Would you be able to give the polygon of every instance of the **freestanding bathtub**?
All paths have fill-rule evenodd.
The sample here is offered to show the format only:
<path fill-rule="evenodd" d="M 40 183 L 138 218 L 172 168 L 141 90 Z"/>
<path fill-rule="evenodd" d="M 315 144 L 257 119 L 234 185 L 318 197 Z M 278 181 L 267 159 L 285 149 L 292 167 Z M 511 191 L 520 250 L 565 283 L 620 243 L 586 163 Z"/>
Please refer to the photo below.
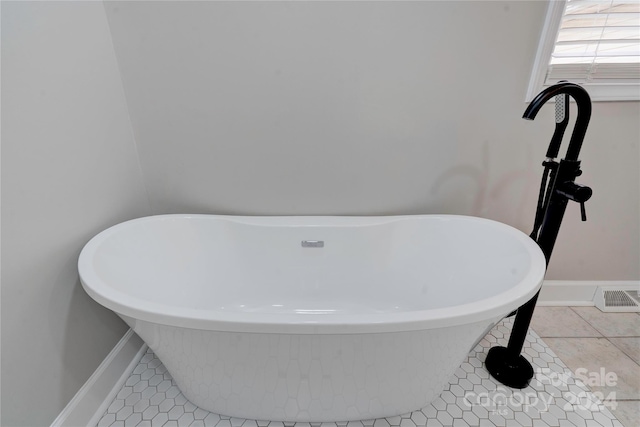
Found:
<path fill-rule="evenodd" d="M 473 217 L 437 215 L 370 217 L 254 217 L 206 215 L 162 215 L 131 220 L 102 231 L 85 246 L 78 261 L 82 286 L 91 297 L 123 318 L 160 358 L 186 397 L 196 405 L 219 414 L 259 420 L 320 422 L 370 419 L 401 414 L 424 407 L 439 394 L 468 353 L 495 323 L 531 298 L 542 284 L 546 260 L 537 245 L 523 233 L 502 223 Z"/>

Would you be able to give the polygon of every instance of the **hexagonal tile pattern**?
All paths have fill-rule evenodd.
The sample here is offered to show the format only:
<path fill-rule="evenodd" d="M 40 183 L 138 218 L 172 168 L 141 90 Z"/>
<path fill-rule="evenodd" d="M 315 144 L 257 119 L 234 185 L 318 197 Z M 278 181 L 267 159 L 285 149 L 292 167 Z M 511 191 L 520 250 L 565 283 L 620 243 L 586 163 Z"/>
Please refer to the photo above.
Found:
<path fill-rule="evenodd" d="M 607 409 L 607 402 L 600 402 L 571 372 L 563 363 L 533 331 L 529 332 L 522 352 L 532 363 L 537 374 L 529 386 L 521 391 L 508 388 L 493 380 L 483 366 L 488 349 L 496 345 L 507 345 L 513 319 L 505 319 L 493 328 L 470 353 L 467 359 L 457 370 L 442 394 L 429 405 L 413 412 L 380 419 L 344 422 L 314 423 L 295 423 L 233 418 L 208 412 L 195 406 L 184 397 L 166 369 L 152 351 L 148 350 L 134 369 L 98 423 L 98 427 L 126 426 L 231 427 L 410 427 L 437 426 L 446 427 L 485 426 L 560 426 L 579 427 L 593 425 L 615 427 L 623 427 Z M 220 375 L 215 370 L 201 375 Z M 296 405 L 296 401 L 292 400 L 284 405 Z M 280 368 L 276 363 L 273 367 L 276 373 Z M 346 381 L 341 387 L 351 387 Z M 308 369 L 315 369 L 312 363 Z"/>

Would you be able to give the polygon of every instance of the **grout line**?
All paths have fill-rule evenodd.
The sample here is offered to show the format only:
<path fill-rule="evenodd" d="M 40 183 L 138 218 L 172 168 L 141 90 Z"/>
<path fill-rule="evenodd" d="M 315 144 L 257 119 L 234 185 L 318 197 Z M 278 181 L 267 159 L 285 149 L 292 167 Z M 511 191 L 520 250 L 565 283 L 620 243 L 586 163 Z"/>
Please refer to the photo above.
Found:
<path fill-rule="evenodd" d="M 595 330 L 602 335 L 602 338 L 607 338 L 605 339 L 614 338 L 640 338 L 640 335 L 633 335 L 625 336 L 627 335 L 619 336 L 609 336 L 600 331 L 599 329 L 585 318 L 578 313 L 577 311 L 573 310 L 573 307 L 567 307 L 570 309 L 582 319 L 586 322 Z M 606 314 L 618 314 L 616 313 L 603 313 Z"/>
<path fill-rule="evenodd" d="M 578 312 L 573 309 L 573 307 L 568 307 L 576 316 L 585 323 L 592 329 L 598 333 L 601 336 L 597 338 L 604 338 L 605 336 L 600 330 L 593 325 L 588 320 L 581 316 Z"/>
<path fill-rule="evenodd" d="M 615 344 L 616 343 L 610 340 L 612 339 L 607 338 L 607 339 L 610 343 L 612 345 L 625 355 L 633 362 L 640 367 L 640 363 L 637 362 L 634 357 L 628 353 L 622 348 Z M 639 338 L 637 337 L 611 337 L 614 338 Z"/>
<path fill-rule="evenodd" d="M 570 310 L 572 311 L 588 324 L 588 325 L 599 333 L 600 333 L 603 338 L 607 338 L 605 334 L 601 331 L 587 319 L 583 317 L 580 313 L 573 309 L 573 307 L 569 307 Z"/>

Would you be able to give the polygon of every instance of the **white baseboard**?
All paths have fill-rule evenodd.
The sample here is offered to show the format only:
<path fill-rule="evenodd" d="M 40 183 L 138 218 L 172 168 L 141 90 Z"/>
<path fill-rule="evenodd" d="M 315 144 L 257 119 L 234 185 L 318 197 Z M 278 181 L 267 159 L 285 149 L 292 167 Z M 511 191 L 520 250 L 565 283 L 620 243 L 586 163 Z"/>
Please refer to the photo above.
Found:
<path fill-rule="evenodd" d="M 598 287 L 619 287 L 640 288 L 640 281 L 567 281 L 545 280 L 542 287 L 537 304 L 539 306 L 594 306 L 594 295 Z"/>
<path fill-rule="evenodd" d="M 76 394 L 54 421 L 50 427 L 77 426 L 95 426 L 107 408 L 143 355 L 146 351 L 147 347 L 139 336 L 130 329 L 122 338 L 87 381 Z"/>

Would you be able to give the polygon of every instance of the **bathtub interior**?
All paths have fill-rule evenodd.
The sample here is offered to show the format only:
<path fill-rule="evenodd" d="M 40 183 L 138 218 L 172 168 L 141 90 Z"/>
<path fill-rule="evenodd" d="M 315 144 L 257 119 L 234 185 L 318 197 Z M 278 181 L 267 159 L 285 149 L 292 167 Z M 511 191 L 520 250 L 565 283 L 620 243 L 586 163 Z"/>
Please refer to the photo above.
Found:
<path fill-rule="evenodd" d="M 496 222 L 456 216 L 437 216 L 317 219 L 312 217 L 280 218 L 273 222 L 246 217 L 169 216 L 127 222 L 108 230 L 94 249 L 91 259 L 94 276 L 103 285 L 132 298 L 155 304 L 223 312 L 317 314 L 410 312 L 444 308 L 466 304 L 500 295 L 532 275 L 531 245 L 515 234 L 517 230 Z M 322 240 L 323 248 L 301 247 L 301 240 Z"/>

